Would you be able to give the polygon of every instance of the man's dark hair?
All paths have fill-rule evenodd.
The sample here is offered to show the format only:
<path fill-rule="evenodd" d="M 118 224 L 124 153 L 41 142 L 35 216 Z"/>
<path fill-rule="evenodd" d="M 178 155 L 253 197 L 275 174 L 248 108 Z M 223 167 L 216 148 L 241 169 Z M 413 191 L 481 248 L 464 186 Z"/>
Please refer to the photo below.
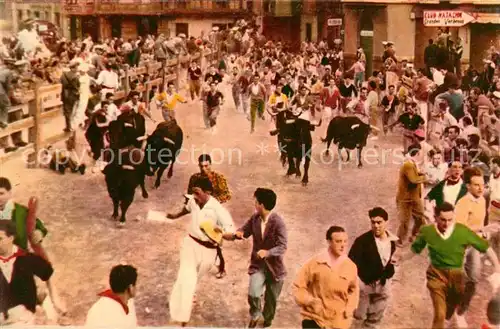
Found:
<path fill-rule="evenodd" d="M 212 193 L 213 191 L 213 186 L 209 178 L 205 176 L 200 176 L 196 178 L 193 183 L 193 188 L 197 187 L 204 191 L 205 192 Z"/>
<path fill-rule="evenodd" d="M 370 88 L 374 90 L 375 88 L 376 90 L 377 86 L 376 82 L 372 80 L 371 82 L 370 80 L 368 84 Z"/>
<path fill-rule="evenodd" d="M 452 126 L 450 126 L 445 129 L 445 133 L 449 134 L 448 133 L 452 130 L 454 130 L 458 133 L 460 133 L 460 128 L 458 126 L 454 125 Z"/>
<path fill-rule="evenodd" d="M 331 241 L 333 233 L 345 232 L 345 229 L 343 227 L 337 226 L 332 226 L 327 230 L 326 235 L 326 240 Z"/>
<path fill-rule="evenodd" d="M 376 207 L 369 210 L 368 214 L 370 218 L 381 217 L 385 220 L 383 221 L 388 221 L 388 214 L 386 210 L 380 207 Z"/>
<path fill-rule="evenodd" d="M 472 119 L 469 117 L 467 116 L 463 118 L 463 123 L 467 125 L 472 125 L 473 123 Z"/>
<path fill-rule="evenodd" d="M 431 46 L 434 42 L 433 39 L 429 39 L 428 42 Z"/>
<path fill-rule="evenodd" d="M 430 158 L 432 158 L 436 155 L 442 155 L 442 151 L 439 149 L 434 149 L 434 148 L 430 150 L 428 154 Z"/>
<path fill-rule="evenodd" d="M 15 236 L 16 234 L 16 226 L 14 222 L 10 220 L 0 220 L 0 231 L 6 232 L 5 233 L 7 237 Z"/>
<path fill-rule="evenodd" d="M 172 82 L 168 82 L 167 86 L 169 87 L 170 86 L 174 86 L 176 85 Z"/>
<path fill-rule="evenodd" d="M 262 204 L 266 210 L 270 211 L 271 210 L 275 207 L 277 199 L 275 192 L 270 189 L 262 188 L 257 188 L 254 193 L 254 196 L 260 204 Z"/>
<path fill-rule="evenodd" d="M 0 177 L 0 188 L 3 188 L 7 190 L 8 192 L 12 190 L 12 186 L 11 183 L 8 178 L 4 177 Z"/>
<path fill-rule="evenodd" d="M 419 144 L 413 144 L 408 147 L 407 151 L 410 156 L 411 157 L 412 157 L 418 154 L 418 153 L 421 149 L 421 145 Z"/>
<path fill-rule="evenodd" d="M 492 158 L 491 161 L 492 163 L 497 165 L 500 166 L 500 156 L 496 156 Z M 1 188 L 1 184 L 0 186 Z"/>
<path fill-rule="evenodd" d="M 105 98 L 107 99 L 113 96 L 115 94 L 111 93 L 106 93 Z"/>
<path fill-rule="evenodd" d="M 211 164 L 212 162 L 211 156 L 208 154 L 203 154 L 198 157 L 198 163 L 201 163 L 207 161 Z"/>
<path fill-rule="evenodd" d="M 137 279 L 137 270 L 133 266 L 127 265 L 118 265 L 113 267 L 110 273 L 109 280 L 110 287 L 113 293 L 124 293 L 131 285 L 135 287 Z"/>
<path fill-rule="evenodd" d="M 129 94 L 129 98 L 132 98 L 136 96 L 140 97 L 140 93 L 137 91 L 131 91 Z"/>
<path fill-rule="evenodd" d="M 441 204 L 436 206 L 434 210 L 434 212 L 435 216 L 439 216 L 442 212 L 447 212 L 454 211 L 454 209 L 455 209 L 453 205 L 447 202 L 445 202 Z"/>
<path fill-rule="evenodd" d="M 488 302 L 487 307 L 487 318 L 489 323 L 496 326 L 500 324 L 500 291 L 496 293 L 496 295 Z"/>
<path fill-rule="evenodd" d="M 473 177 L 478 177 L 476 176 L 483 177 L 483 172 L 477 167 L 468 167 L 468 168 L 464 170 L 463 179 L 464 177 L 464 183 L 466 184 L 470 184 Z"/>
<path fill-rule="evenodd" d="M 471 134 L 468 136 L 471 146 L 478 146 L 479 144 L 481 139 L 479 135 L 477 134 Z"/>
<path fill-rule="evenodd" d="M 395 88 L 395 86 L 391 84 L 391 85 L 388 86 L 389 90 L 391 88 Z"/>

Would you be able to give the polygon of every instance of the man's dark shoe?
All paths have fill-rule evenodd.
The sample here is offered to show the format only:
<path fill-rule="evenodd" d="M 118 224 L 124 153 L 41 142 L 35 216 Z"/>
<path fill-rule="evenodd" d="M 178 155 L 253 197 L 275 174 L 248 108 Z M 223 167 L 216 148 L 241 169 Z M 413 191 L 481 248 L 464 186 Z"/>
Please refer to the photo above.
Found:
<path fill-rule="evenodd" d="M 264 318 L 260 317 L 256 319 L 251 319 L 249 323 L 248 328 L 255 328 L 260 324 L 258 323 L 262 324 L 263 320 L 263 319 Z"/>
<path fill-rule="evenodd" d="M 5 153 L 8 153 L 16 151 L 18 148 L 19 147 L 6 147 L 4 150 Z"/>
<path fill-rule="evenodd" d="M 29 144 L 23 141 L 21 141 L 17 143 L 16 142 L 15 146 L 20 147 L 24 147 L 28 145 Z"/>
<path fill-rule="evenodd" d="M 278 134 L 278 130 L 273 130 L 271 131 L 270 132 L 271 137 L 272 136 L 276 136 Z"/>

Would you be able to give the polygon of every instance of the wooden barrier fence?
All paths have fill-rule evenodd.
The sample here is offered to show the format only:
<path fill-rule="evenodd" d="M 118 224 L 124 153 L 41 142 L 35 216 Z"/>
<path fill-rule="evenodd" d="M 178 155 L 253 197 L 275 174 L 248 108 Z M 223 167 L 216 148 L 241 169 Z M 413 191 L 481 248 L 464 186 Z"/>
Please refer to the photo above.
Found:
<path fill-rule="evenodd" d="M 41 150 L 70 136 L 70 133 L 62 132 L 63 126 L 60 127 L 61 132 L 47 136 L 50 131 L 45 131 L 44 126 L 48 129 L 48 123 L 52 120 L 63 117 L 61 97 L 62 84 L 44 86 L 40 85 L 35 87 L 34 94 L 27 97 L 27 103 L 13 106 L 9 109 L 9 113 L 20 111 L 24 118 L 10 123 L 7 128 L 0 130 L 0 138 L 6 138 L 15 133 L 20 132 L 27 135 L 28 145 L 17 150 L 0 156 L 0 164 L 22 154 L 27 160 L 30 167 L 38 167 L 39 163 Z M 149 109 L 150 93 L 153 87 L 163 85 L 173 80 L 177 88 L 179 87 L 181 65 L 196 60 L 200 62 L 203 56 L 210 62 L 218 57 L 216 52 L 206 51 L 203 55 L 199 54 L 182 56 L 176 59 L 167 60 L 163 63 L 157 62 L 148 62 L 143 66 L 135 68 L 126 68 L 121 87 L 114 95 L 115 102 L 123 102 L 130 91 L 130 82 L 141 75 L 148 74 L 149 78 L 144 84 L 135 90 L 143 93 L 143 99 Z M 161 76 L 156 77 L 159 71 Z"/>

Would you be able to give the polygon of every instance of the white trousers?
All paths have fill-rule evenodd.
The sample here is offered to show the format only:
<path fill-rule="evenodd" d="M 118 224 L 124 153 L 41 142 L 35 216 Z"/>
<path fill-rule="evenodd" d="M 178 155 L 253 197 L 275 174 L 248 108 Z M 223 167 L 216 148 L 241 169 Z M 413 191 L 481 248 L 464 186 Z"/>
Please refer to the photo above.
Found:
<path fill-rule="evenodd" d="M 420 115 L 424 120 L 425 122 L 424 127 L 424 131 L 426 134 L 427 136 L 428 118 L 428 103 L 423 101 L 417 101 L 418 108 L 419 108 Z"/>
<path fill-rule="evenodd" d="M 80 98 L 80 100 L 75 104 L 75 108 L 74 108 L 71 120 L 72 127 L 77 127 L 85 122 L 85 117 L 86 119 L 85 113 L 88 103 L 88 98 Z"/>
<path fill-rule="evenodd" d="M 169 303 L 170 317 L 172 321 L 181 322 L 189 322 L 191 314 L 194 294 L 196 290 L 196 286 L 199 278 L 210 271 L 215 262 L 217 255 L 216 249 L 209 249 L 199 244 L 190 237 L 186 236 L 183 241 L 180 253 L 180 266 L 177 278 L 172 290 Z"/>

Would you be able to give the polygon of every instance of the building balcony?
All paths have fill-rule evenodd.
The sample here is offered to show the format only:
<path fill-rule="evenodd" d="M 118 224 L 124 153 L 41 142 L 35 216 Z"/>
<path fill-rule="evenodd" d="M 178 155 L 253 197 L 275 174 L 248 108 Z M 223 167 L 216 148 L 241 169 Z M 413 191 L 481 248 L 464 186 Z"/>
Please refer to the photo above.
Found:
<path fill-rule="evenodd" d="M 242 14 L 247 8 L 247 0 L 170 0 L 166 1 L 156 0 L 62 0 L 64 11 L 70 15 L 137 15 L 141 16 L 162 15 L 203 15 L 226 14 Z"/>

